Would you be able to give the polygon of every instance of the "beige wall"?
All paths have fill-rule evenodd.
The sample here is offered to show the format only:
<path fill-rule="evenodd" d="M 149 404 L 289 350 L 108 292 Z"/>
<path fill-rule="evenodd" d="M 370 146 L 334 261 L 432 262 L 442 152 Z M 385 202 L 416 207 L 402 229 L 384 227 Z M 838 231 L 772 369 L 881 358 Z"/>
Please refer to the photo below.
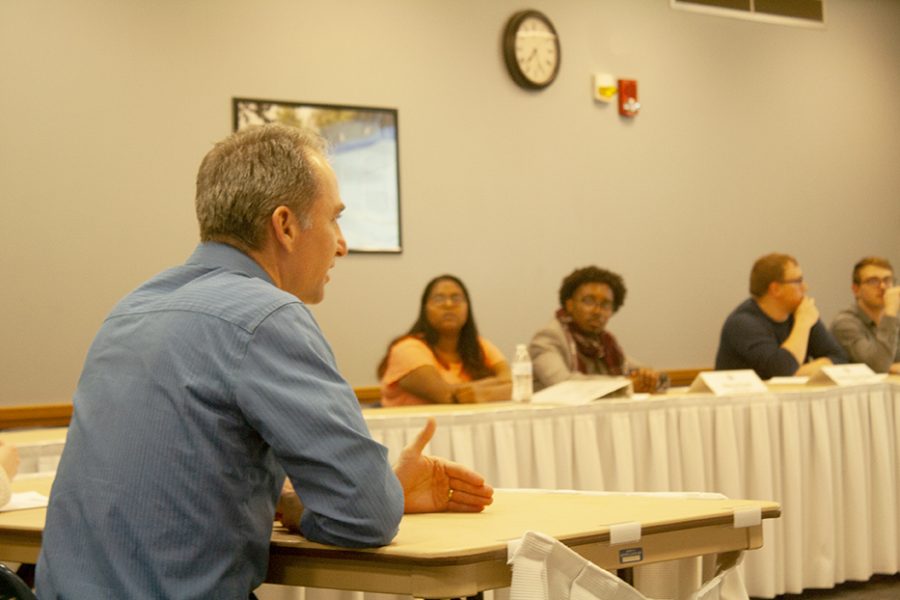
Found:
<path fill-rule="evenodd" d="M 480 328 L 508 354 L 551 315 L 560 278 L 574 267 L 594 262 L 625 274 L 630 296 L 610 327 L 631 354 L 662 368 L 712 365 L 721 320 L 746 294 L 747 272 L 754 257 L 774 249 L 798 255 L 826 321 L 849 300 L 849 267 L 864 253 L 884 254 L 900 265 L 900 110 L 900 3 L 895 0 L 828 0 L 826 29 L 801 29 L 673 11 L 666 0 L 538 0 L 530 4 L 551 16 L 561 36 L 563 64 L 557 83 L 540 94 L 518 90 L 505 73 L 498 42 L 506 17 L 523 6 L 519 0 L 366 0 L 237 2 L 230 0 L 0 0 L 0 333 L 0 403 L 68 400 L 88 346 L 103 317 L 118 299 L 147 277 L 186 258 L 196 241 L 192 203 L 194 171 L 210 144 L 230 132 L 232 96 L 395 107 L 399 109 L 404 254 L 348 257 L 339 262 L 317 315 L 348 379 L 356 385 L 374 383 L 373 371 L 387 341 L 412 323 L 423 283 L 438 272 L 455 272 L 470 285 Z M 596 70 L 639 79 L 642 114 L 631 122 L 591 100 L 590 74 Z"/>

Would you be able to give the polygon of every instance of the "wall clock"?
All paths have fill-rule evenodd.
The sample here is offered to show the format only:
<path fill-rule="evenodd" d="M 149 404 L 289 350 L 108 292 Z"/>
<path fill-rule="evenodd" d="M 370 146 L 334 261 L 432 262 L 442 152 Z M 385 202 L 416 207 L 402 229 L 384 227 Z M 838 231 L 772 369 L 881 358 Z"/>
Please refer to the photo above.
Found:
<path fill-rule="evenodd" d="M 547 87 L 556 79 L 560 65 L 560 47 L 559 38 L 551 21 L 541 12 L 534 10 L 523 10 L 512 15 L 506 25 L 502 43 L 505 63 L 512 79 L 521 87 L 531 90 L 539 90 Z"/>

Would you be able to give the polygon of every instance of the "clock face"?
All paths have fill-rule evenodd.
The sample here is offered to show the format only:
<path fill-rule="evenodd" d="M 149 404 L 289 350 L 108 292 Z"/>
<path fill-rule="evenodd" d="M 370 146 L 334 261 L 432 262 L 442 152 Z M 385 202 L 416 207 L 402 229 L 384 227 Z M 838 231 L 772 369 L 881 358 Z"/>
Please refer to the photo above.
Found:
<path fill-rule="evenodd" d="M 560 49 L 558 37 L 552 24 L 546 16 L 536 11 L 529 10 L 514 14 L 508 22 L 504 40 L 504 56 L 511 76 L 520 86 L 530 89 L 541 89 L 551 84 L 558 73 L 560 62 Z"/>

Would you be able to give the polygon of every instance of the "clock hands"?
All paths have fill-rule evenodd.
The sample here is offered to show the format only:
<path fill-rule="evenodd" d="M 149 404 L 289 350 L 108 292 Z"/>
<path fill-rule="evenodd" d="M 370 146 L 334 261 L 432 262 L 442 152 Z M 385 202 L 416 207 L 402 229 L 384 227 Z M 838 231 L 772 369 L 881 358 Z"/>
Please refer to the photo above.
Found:
<path fill-rule="evenodd" d="M 527 89 L 542 89 L 551 84 L 555 78 L 559 67 L 559 39 L 551 22 L 542 13 L 532 10 L 525 10 L 514 14 L 508 21 L 503 40 L 504 58 L 511 75 L 517 84 Z"/>

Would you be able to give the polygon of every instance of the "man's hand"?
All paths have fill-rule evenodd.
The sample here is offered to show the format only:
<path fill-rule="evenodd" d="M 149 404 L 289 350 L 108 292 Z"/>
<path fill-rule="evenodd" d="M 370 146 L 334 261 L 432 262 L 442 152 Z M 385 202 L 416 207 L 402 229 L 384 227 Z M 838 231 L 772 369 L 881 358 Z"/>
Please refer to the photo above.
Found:
<path fill-rule="evenodd" d="M 300 521 L 304 508 L 289 479 L 285 479 L 284 485 L 276 507 L 275 519 L 280 521 L 287 528 L 292 531 L 299 532 L 300 528 Z"/>
<path fill-rule="evenodd" d="M 822 357 L 808 362 L 800 366 L 794 374 L 796 376 L 805 376 L 809 377 L 818 373 L 825 366 L 830 366 L 834 363 L 827 357 Z"/>
<path fill-rule="evenodd" d="M 423 455 L 422 451 L 432 437 L 436 428 L 436 424 L 433 418 L 429 418 L 425 426 L 410 445 L 403 450 L 397 463 L 394 467 L 394 471 L 400 482 L 404 493 L 404 513 L 417 513 L 451 511 L 456 512 L 479 512 L 492 503 L 493 489 L 485 483 L 482 476 L 462 465 L 443 459 Z"/>
<path fill-rule="evenodd" d="M 635 392 L 641 392 L 656 393 L 659 381 L 659 372 L 646 368 L 640 368 L 638 369 L 633 369 L 629 374 Z"/>
<path fill-rule="evenodd" d="M 794 313 L 795 324 L 809 329 L 813 327 L 819 319 L 819 312 L 815 304 L 815 300 L 807 295 L 800 303 Z"/>
<path fill-rule="evenodd" d="M 15 476 L 18 470 L 20 460 L 17 448 L 11 444 L 6 444 L 0 439 L 0 468 L 5 470 L 10 480 Z"/>
<path fill-rule="evenodd" d="M 885 303 L 884 314 L 891 316 L 897 316 L 900 309 L 900 286 L 894 286 L 886 290 L 884 294 L 884 305 Z"/>

